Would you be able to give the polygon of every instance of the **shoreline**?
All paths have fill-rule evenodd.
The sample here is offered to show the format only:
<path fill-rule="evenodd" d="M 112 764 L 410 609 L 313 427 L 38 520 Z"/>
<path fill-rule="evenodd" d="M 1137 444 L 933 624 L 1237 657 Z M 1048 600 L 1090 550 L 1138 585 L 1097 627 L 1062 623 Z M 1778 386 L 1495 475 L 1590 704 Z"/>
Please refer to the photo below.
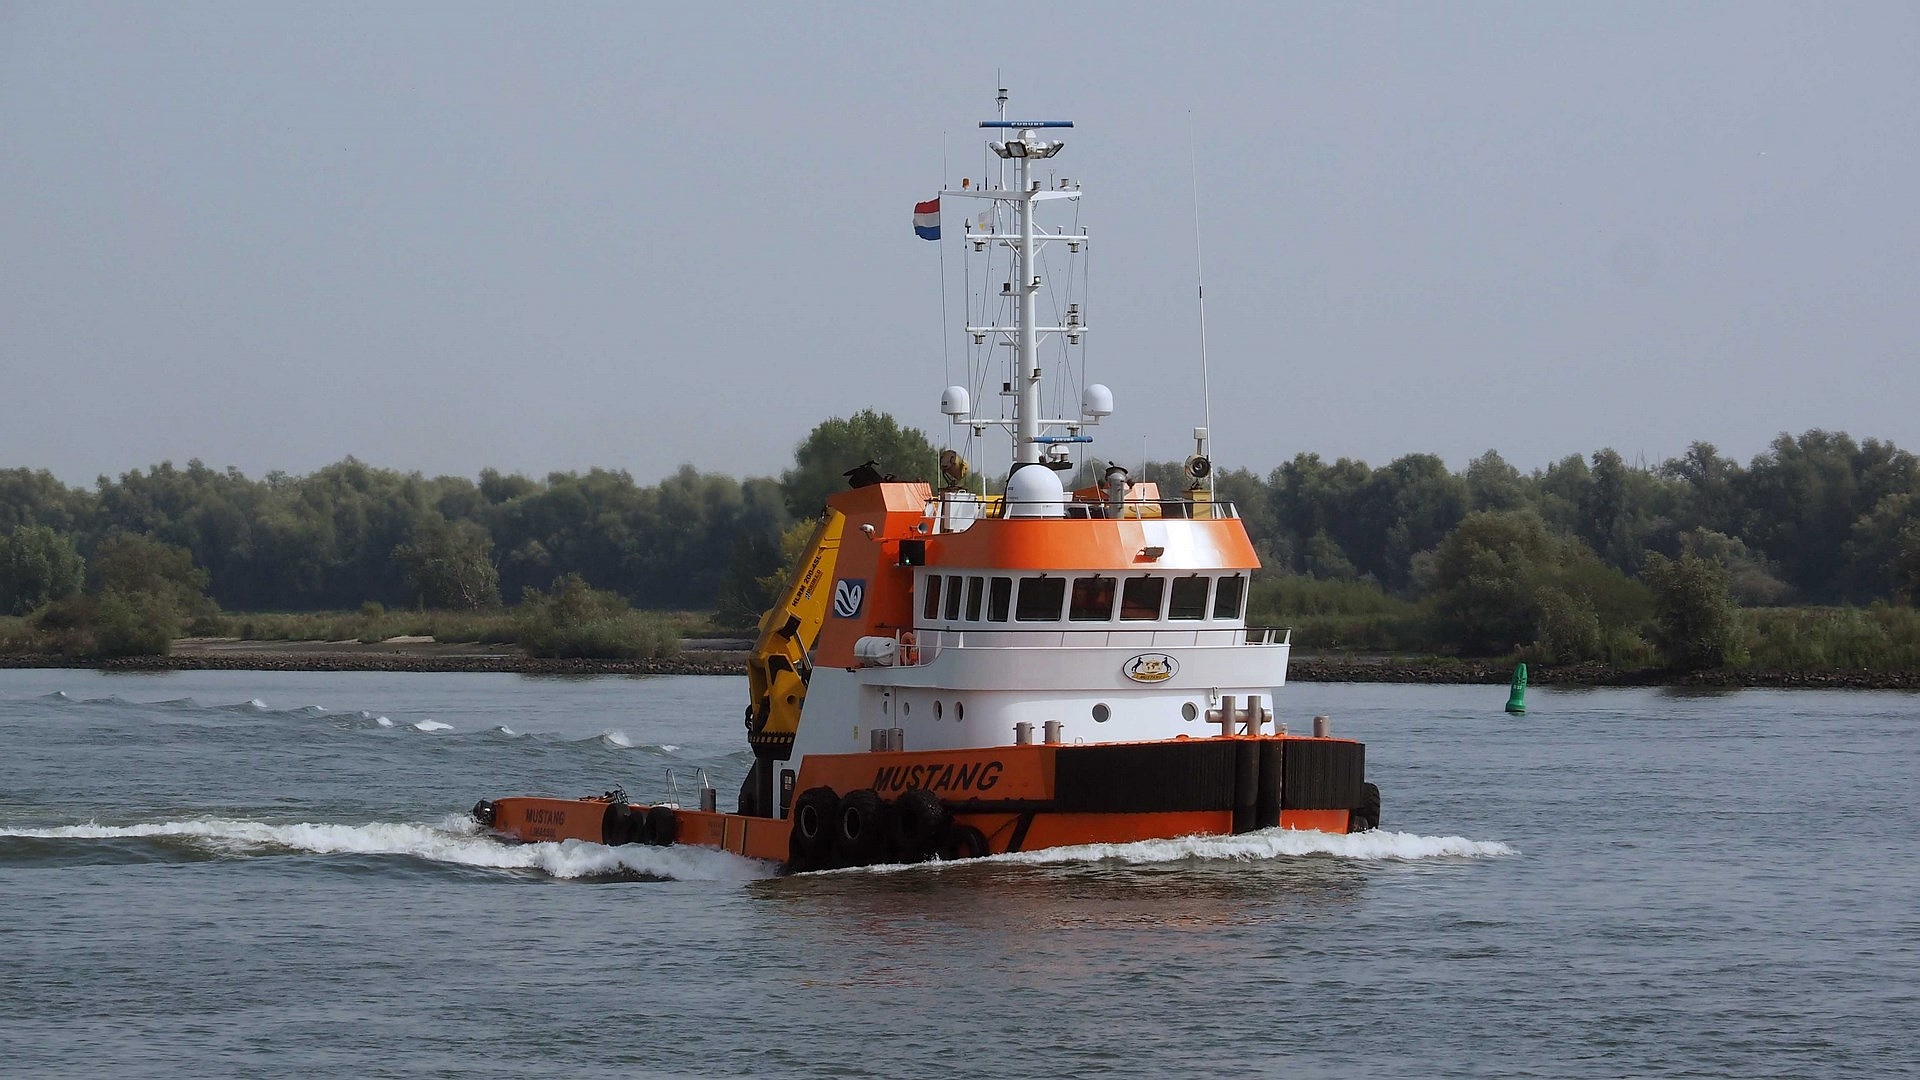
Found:
<path fill-rule="evenodd" d="M 84 663 L 58 654 L 0 654 L 0 669 L 83 669 L 128 673 L 205 670 L 347 672 L 500 673 L 540 676 L 744 675 L 746 650 L 732 647 L 687 649 L 670 658 L 632 660 L 531 658 L 498 648 L 419 642 L 254 642 L 190 639 L 169 655 L 117 658 Z M 1920 671 L 1891 672 L 1856 669 L 1785 671 L 1714 670 L 1681 674 L 1650 668 L 1616 668 L 1598 664 L 1540 666 L 1528 665 L 1532 686 L 1859 689 L 1920 690 Z M 1505 661 L 1318 655 L 1293 656 L 1288 666 L 1288 681 L 1455 685 L 1506 685 L 1513 667 Z"/>

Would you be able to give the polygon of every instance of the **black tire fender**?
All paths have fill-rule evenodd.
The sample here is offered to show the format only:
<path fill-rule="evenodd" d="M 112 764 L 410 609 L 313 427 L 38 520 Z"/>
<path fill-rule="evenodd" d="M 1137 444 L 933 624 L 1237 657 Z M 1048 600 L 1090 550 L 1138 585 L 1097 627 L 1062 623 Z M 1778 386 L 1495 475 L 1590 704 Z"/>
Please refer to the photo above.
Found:
<path fill-rule="evenodd" d="M 670 807 L 662 805 L 656 805 L 649 808 L 645 817 L 644 827 L 647 843 L 654 846 L 669 846 L 677 839 L 678 821 L 675 811 Z"/>
<path fill-rule="evenodd" d="M 950 824 L 945 833 L 939 846 L 939 857 L 945 861 L 983 857 L 991 853 L 985 835 L 978 829 L 969 825 Z"/>
<path fill-rule="evenodd" d="M 493 802 L 483 799 L 475 804 L 470 813 L 473 819 L 483 827 L 492 828 L 496 820 L 496 808 Z"/>
<path fill-rule="evenodd" d="M 1349 833 L 1357 833 L 1378 828 L 1381 820 L 1382 808 L 1380 792 L 1376 785 L 1370 782 L 1363 785 L 1363 801 L 1361 805 L 1352 809 L 1350 813 Z"/>
<path fill-rule="evenodd" d="M 837 861 L 844 866 L 870 865 L 885 860 L 889 827 L 888 806 L 873 789 L 858 789 L 841 798 L 832 819 L 832 845 Z"/>
<path fill-rule="evenodd" d="M 809 789 L 795 798 L 790 815 L 790 862 L 796 870 L 820 869 L 827 864 L 832 845 L 833 824 L 839 802 L 837 794 L 829 787 L 822 786 Z"/>
<path fill-rule="evenodd" d="M 602 827 L 602 843 L 608 846 L 621 846 L 632 842 L 634 838 L 634 816 L 632 806 L 623 802 L 615 802 L 609 805 L 603 816 Z"/>
<path fill-rule="evenodd" d="M 902 861 L 911 862 L 923 861 L 935 855 L 948 823 L 948 813 L 940 798 L 923 788 L 910 788 L 894 801 L 889 818 L 890 838 L 894 852 Z"/>

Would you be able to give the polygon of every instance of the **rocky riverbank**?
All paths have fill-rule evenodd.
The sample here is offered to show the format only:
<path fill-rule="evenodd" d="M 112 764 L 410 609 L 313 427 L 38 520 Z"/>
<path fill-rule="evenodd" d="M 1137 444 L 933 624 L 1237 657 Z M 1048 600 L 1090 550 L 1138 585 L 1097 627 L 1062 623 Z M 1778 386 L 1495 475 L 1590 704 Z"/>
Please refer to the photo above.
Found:
<path fill-rule="evenodd" d="M 106 671 L 235 670 L 439 672 L 490 672 L 532 675 L 743 675 L 746 655 L 739 641 L 702 642 L 669 658 L 637 660 L 527 658 L 508 647 L 450 644 L 411 639 L 381 642 L 253 642 L 222 639 L 193 639 L 181 642 L 171 655 L 84 662 L 53 654 L 0 654 L 0 668 L 93 668 Z M 1530 667 L 1530 683 L 1539 686 L 1664 686 L 1880 689 L 1920 690 L 1920 672 L 1843 669 L 1795 671 L 1720 670 L 1682 674 L 1653 668 L 1619 668 L 1598 664 Z M 1505 684 L 1511 676 L 1512 664 L 1499 661 L 1295 654 L 1288 667 L 1289 681 L 1444 684 Z"/>

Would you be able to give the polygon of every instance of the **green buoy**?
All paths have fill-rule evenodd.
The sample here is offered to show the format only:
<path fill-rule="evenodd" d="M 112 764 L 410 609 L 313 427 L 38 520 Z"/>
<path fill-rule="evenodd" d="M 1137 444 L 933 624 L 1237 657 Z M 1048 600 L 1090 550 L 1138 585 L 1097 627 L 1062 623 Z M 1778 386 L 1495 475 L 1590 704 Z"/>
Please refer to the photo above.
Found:
<path fill-rule="evenodd" d="M 1521 715 L 1526 713 L 1525 695 L 1527 684 L 1527 671 L 1525 663 L 1519 663 L 1514 670 L 1510 685 L 1510 696 L 1504 710 L 1510 714 Z"/>

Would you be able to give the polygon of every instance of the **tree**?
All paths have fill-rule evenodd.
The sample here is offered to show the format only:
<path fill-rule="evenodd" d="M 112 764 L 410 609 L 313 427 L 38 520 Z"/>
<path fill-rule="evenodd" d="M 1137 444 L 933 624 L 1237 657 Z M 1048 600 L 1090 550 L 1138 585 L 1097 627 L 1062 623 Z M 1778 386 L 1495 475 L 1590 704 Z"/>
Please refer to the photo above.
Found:
<path fill-rule="evenodd" d="M 1688 552 L 1676 560 L 1651 552 L 1641 576 L 1653 595 L 1656 646 L 1668 667 L 1688 671 L 1723 667 L 1737 660 L 1739 613 L 1729 591 L 1729 577 L 1722 565 Z"/>
<path fill-rule="evenodd" d="M 436 515 L 417 524 L 413 540 L 395 547 L 392 556 L 403 564 L 417 600 L 424 607 L 472 610 L 499 605 L 499 574 L 491 559 L 492 540 L 484 529 L 469 521 L 450 522 Z"/>
<path fill-rule="evenodd" d="M 79 592 L 84 581 L 84 564 L 71 539 L 43 525 L 21 525 L 13 528 L 10 535 L 0 534 L 0 614 L 22 615 Z"/>
<path fill-rule="evenodd" d="M 158 598 L 179 615 L 200 614 L 209 607 L 204 591 L 207 581 L 207 573 L 195 567 L 190 553 L 184 548 L 164 543 L 147 536 L 133 533 L 114 533 L 99 544 L 88 568 L 88 576 L 99 594 L 148 595 Z"/>
<path fill-rule="evenodd" d="M 1906 526 L 1899 535 L 1899 549 L 1891 564 L 1898 596 L 1908 604 L 1920 603 L 1920 522 L 1915 522 Z"/>
<path fill-rule="evenodd" d="M 1518 470 L 1506 462 L 1497 451 L 1490 449 L 1469 463 L 1464 476 L 1471 510 L 1484 511 L 1512 510 L 1521 508 L 1525 504 L 1526 490 Z"/>
<path fill-rule="evenodd" d="M 1532 644 L 1554 660 L 1599 659 L 1615 640 L 1640 648 L 1633 631 L 1648 614 L 1646 590 L 1603 562 L 1577 539 L 1553 535 L 1533 511 L 1470 514 L 1435 550 L 1428 571 L 1433 589 L 1427 600 L 1437 632 L 1464 654 L 1498 656 Z"/>
<path fill-rule="evenodd" d="M 901 428 L 890 415 L 868 409 L 845 419 L 835 417 L 818 425 L 795 449 L 795 466 L 780 476 L 788 509 L 794 518 L 810 519 L 819 513 L 828 495 L 847 487 L 846 472 L 868 461 L 875 461 L 880 472 L 904 480 L 930 482 L 937 471 L 937 452 L 924 433 L 915 428 Z"/>
<path fill-rule="evenodd" d="M 1471 513 L 1436 549 L 1433 564 L 1434 591 L 1429 600 L 1442 635 L 1468 655 L 1506 654 L 1536 639 L 1539 610 L 1534 583 L 1557 558 L 1557 543 L 1538 516 L 1526 511 Z"/>

